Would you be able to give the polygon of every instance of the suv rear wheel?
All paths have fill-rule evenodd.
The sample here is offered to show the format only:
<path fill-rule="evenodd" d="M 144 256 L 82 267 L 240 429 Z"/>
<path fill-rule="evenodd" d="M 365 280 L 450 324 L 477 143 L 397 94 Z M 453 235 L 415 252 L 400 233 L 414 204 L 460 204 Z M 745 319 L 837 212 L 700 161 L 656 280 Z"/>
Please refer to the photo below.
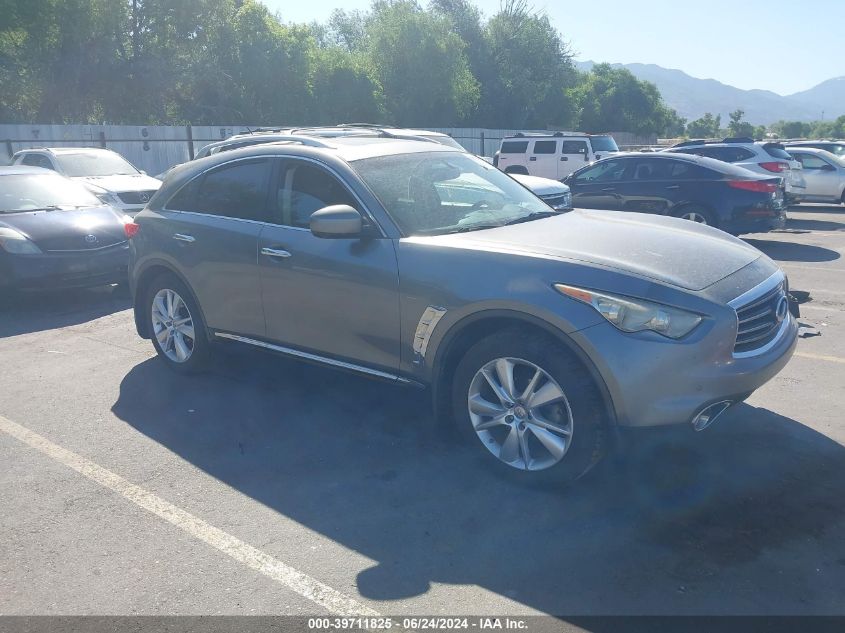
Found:
<path fill-rule="evenodd" d="M 481 443 L 492 458 L 516 477 L 529 482 L 571 482 L 585 474 L 601 457 L 605 449 L 607 429 L 604 405 L 600 393 L 588 371 L 567 349 L 544 336 L 508 329 L 481 340 L 467 352 L 456 370 L 452 392 L 453 414 L 462 435 L 473 444 Z"/>
<path fill-rule="evenodd" d="M 149 287 L 145 304 L 148 321 L 148 330 L 157 353 L 168 366 L 177 371 L 188 373 L 199 370 L 208 360 L 210 343 L 205 334 L 205 327 L 199 310 L 186 286 L 173 274 L 163 274 L 155 279 Z"/>
<path fill-rule="evenodd" d="M 519 166 L 515 166 L 513 167 L 509 167 L 505 169 L 505 173 L 510 174 L 529 175 L 528 171 L 525 167 Z"/>

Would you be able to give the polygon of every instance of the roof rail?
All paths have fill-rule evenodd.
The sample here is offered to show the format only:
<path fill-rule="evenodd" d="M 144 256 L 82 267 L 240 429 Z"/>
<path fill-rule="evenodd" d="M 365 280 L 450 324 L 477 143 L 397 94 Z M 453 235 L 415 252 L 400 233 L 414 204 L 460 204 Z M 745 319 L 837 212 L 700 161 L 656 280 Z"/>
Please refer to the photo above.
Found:
<path fill-rule="evenodd" d="M 690 139 L 690 140 L 679 142 L 671 147 L 684 147 L 689 146 L 698 145 L 715 142 L 711 140 L 709 141 L 705 139 Z"/>
<path fill-rule="evenodd" d="M 383 124 L 365 123 L 342 123 L 335 126 L 329 126 L 331 127 L 354 128 L 363 128 L 382 129 L 386 129 L 395 128 L 395 126 L 387 125 Z"/>
<path fill-rule="evenodd" d="M 518 132 L 510 136 L 506 136 L 505 138 L 518 138 L 553 137 L 558 138 L 567 136 L 582 137 L 590 136 L 589 134 L 580 132 L 558 131 L 551 131 L 547 132 Z"/>
<path fill-rule="evenodd" d="M 306 146 L 321 148 L 336 148 L 337 146 L 315 137 L 295 134 L 289 134 L 291 135 L 286 135 L 284 139 L 279 139 L 278 143 L 282 143 L 290 141 L 299 143 Z"/>
<path fill-rule="evenodd" d="M 753 138 L 749 137 L 727 137 L 720 142 L 727 143 L 751 143 L 755 142 Z"/>

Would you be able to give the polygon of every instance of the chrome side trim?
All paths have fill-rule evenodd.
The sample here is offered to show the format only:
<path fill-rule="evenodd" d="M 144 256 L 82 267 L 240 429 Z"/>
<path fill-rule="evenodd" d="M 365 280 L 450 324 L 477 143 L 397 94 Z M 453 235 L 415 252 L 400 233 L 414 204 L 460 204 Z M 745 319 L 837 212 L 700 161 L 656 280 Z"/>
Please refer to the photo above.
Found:
<path fill-rule="evenodd" d="M 405 384 L 414 384 L 413 382 L 400 376 L 358 365 L 325 357 L 310 353 L 233 334 L 214 331 L 213 335 L 217 338 L 225 339 L 247 344 L 292 356 L 348 370 Z"/>
<path fill-rule="evenodd" d="M 428 306 L 422 314 L 415 332 L 413 347 L 416 356 L 415 361 L 418 365 L 424 360 L 428 344 L 431 336 L 440 319 L 448 312 L 445 308 L 433 306 Z"/>
<path fill-rule="evenodd" d="M 729 302 L 728 305 L 736 310 L 743 307 L 754 299 L 763 296 L 772 290 L 785 280 L 785 276 L 783 272 L 779 270 L 762 282 Z"/>

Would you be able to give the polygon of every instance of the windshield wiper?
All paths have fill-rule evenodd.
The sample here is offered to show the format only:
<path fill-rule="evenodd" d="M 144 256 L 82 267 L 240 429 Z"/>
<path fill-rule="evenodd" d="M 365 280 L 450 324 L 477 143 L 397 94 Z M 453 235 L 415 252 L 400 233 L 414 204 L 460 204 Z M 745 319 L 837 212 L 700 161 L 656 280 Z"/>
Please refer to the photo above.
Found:
<path fill-rule="evenodd" d="M 62 207 L 58 205 L 50 205 L 48 206 L 35 208 L 19 209 L 15 209 L 7 211 L 7 213 L 22 212 L 52 211 L 57 210 L 61 210 Z"/>
<path fill-rule="evenodd" d="M 512 225 L 549 217 L 560 215 L 562 211 L 540 211 L 538 212 L 533 212 L 527 215 L 506 222 L 502 225 L 504 226 Z"/>

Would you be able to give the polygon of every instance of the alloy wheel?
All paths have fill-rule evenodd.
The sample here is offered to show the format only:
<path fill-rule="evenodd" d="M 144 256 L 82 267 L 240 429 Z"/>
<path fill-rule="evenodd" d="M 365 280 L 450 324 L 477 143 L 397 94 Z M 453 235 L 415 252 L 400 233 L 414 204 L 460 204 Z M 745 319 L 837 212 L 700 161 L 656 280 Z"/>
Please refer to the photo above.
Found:
<path fill-rule="evenodd" d="M 153 333 L 164 355 L 170 360 L 177 363 L 183 363 L 189 360 L 194 350 L 195 340 L 194 322 L 187 304 L 178 293 L 173 290 L 165 288 L 158 291 L 153 299 L 151 310 Z"/>
<path fill-rule="evenodd" d="M 532 471 L 548 469 L 561 461 L 571 445 L 574 427 L 572 412 L 564 391 L 548 372 L 532 362 L 516 358 L 506 357 L 492 360 L 479 369 L 471 381 L 468 393 L 469 416 L 476 433 L 486 448 L 501 461 L 516 469 Z"/>
<path fill-rule="evenodd" d="M 695 211 L 689 211 L 677 216 L 683 219 L 689 220 L 697 223 L 708 224 L 707 218 L 703 215 Z"/>

